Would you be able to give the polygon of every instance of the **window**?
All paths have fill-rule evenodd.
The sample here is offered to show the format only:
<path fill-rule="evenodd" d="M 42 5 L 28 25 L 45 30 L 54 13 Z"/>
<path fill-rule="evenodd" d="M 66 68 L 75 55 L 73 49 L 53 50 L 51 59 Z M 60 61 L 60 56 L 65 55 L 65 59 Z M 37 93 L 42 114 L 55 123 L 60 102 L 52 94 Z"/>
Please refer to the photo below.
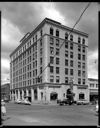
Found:
<path fill-rule="evenodd" d="M 56 73 L 59 74 L 59 67 L 56 67 Z"/>
<path fill-rule="evenodd" d="M 83 63 L 82 66 L 83 69 L 85 69 L 85 63 Z"/>
<path fill-rule="evenodd" d="M 85 77 L 85 71 L 82 71 L 82 76 Z"/>
<path fill-rule="evenodd" d="M 56 30 L 56 36 L 59 37 L 59 30 Z"/>
<path fill-rule="evenodd" d="M 65 35 L 65 39 L 68 40 L 68 33 L 66 31 Z"/>
<path fill-rule="evenodd" d="M 65 48 L 69 49 L 68 48 L 68 43 L 69 42 L 65 41 Z"/>
<path fill-rule="evenodd" d="M 59 46 L 59 39 L 56 39 L 56 46 Z"/>
<path fill-rule="evenodd" d="M 82 43 L 84 46 L 85 42 L 85 39 L 83 38 Z"/>
<path fill-rule="evenodd" d="M 68 77 L 65 77 L 65 83 L 69 84 L 68 83 Z"/>
<path fill-rule="evenodd" d="M 65 68 L 65 75 L 68 75 L 68 68 Z"/>
<path fill-rule="evenodd" d="M 37 36 L 36 34 L 35 39 L 37 42 Z"/>
<path fill-rule="evenodd" d="M 59 83 L 60 79 L 60 77 L 58 76 L 56 76 L 56 83 Z"/>
<path fill-rule="evenodd" d="M 65 50 L 65 57 L 68 57 L 68 52 L 69 51 Z"/>
<path fill-rule="evenodd" d="M 91 88 L 94 88 L 94 84 L 92 82 L 90 85 Z"/>
<path fill-rule="evenodd" d="M 59 64 L 59 58 L 56 58 L 56 64 Z"/>
<path fill-rule="evenodd" d="M 81 70 L 78 70 L 78 76 L 81 76 Z"/>
<path fill-rule="evenodd" d="M 83 47 L 83 53 L 85 53 L 85 47 Z"/>
<path fill-rule="evenodd" d="M 80 100 L 85 98 L 85 97 L 84 93 L 80 93 L 79 96 L 79 98 Z"/>
<path fill-rule="evenodd" d="M 81 45 L 78 45 L 78 51 L 81 52 Z"/>
<path fill-rule="evenodd" d="M 70 69 L 70 75 L 73 75 L 73 69 Z"/>
<path fill-rule="evenodd" d="M 78 78 L 78 84 L 81 84 L 81 78 Z"/>
<path fill-rule="evenodd" d="M 70 41 L 73 41 L 73 35 L 70 35 Z"/>
<path fill-rule="evenodd" d="M 40 75 L 42 72 L 42 67 L 40 67 Z"/>
<path fill-rule="evenodd" d="M 69 60 L 65 59 L 65 66 L 68 66 L 68 61 Z"/>
<path fill-rule="evenodd" d="M 42 58 L 40 58 L 40 65 L 42 65 Z"/>
<path fill-rule="evenodd" d="M 50 57 L 50 63 L 53 64 L 54 62 L 54 57 Z"/>
<path fill-rule="evenodd" d="M 70 49 L 73 50 L 73 43 L 70 43 Z"/>
<path fill-rule="evenodd" d="M 81 39 L 82 38 L 78 37 L 78 43 L 81 43 Z"/>
<path fill-rule="evenodd" d="M 83 55 L 82 58 L 82 60 L 86 61 L 85 60 L 85 55 Z"/>
<path fill-rule="evenodd" d="M 54 43 L 54 38 L 50 37 L 50 44 L 53 45 Z"/>
<path fill-rule="evenodd" d="M 78 59 L 81 60 L 81 54 L 78 54 Z"/>
<path fill-rule="evenodd" d="M 42 47 L 40 50 L 40 56 L 42 56 Z"/>
<path fill-rule="evenodd" d="M 50 47 L 50 54 L 54 54 L 54 48 L 52 47 Z"/>
<path fill-rule="evenodd" d="M 60 49 L 56 48 L 56 55 L 59 55 L 59 50 Z"/>
<path fill-rule="evenodd" d="M 40 47 L 42 47 L 42 39 L 40 39 Z"/>
<path fill-rule="evenodd" d="M 53 28 L 50 28 L 50 35 L 53 35 Z"/>
<path fill-rule="evenodd" d="M 81 68 L 81 62 L 78 62 L 78 68 Z"/>
<path fill-rule="evenodd" d="M 53 83 L 54 81 L 54 76 L 50 76 L 50 82 Z"/>
<path fill-rule="evenodd" d="M 70 52 L 70 58 L 73 58 L 73 52 Z"/>
<path fill-rule="evenodd" d="M 83 79 L 83 84 L 85 84 L 85 79 Z"/>
<path fill-rule="evenodd" d="M 50 66 L 50 73 L 53 73 L 54 71 L 54 67 L 52 66 Z"/>
<path fill-rule="evenodd" d="M 73 60 L 70 60 L 70 66 L 73 67 Z"/>

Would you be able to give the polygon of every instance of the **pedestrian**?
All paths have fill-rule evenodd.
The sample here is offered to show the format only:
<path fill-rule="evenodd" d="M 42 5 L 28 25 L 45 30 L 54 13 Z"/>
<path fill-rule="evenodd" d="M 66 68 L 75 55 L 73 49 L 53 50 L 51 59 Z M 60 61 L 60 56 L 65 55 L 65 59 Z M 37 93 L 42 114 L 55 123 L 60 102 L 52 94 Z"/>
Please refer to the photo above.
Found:
<path fill-rule="evenodd" d="M 1 108 L 2 116 L 6 116 L 6 108 L 4 100 L 1 100 Z"/>

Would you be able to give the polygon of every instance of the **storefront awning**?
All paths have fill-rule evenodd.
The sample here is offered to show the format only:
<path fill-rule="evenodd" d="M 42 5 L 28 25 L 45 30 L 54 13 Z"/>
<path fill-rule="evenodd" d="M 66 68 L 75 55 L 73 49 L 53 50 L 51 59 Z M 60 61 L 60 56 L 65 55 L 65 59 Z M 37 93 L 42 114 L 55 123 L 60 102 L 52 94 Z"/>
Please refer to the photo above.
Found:
<path fill-rule="evenodd" d="M 98 95 L 98 92 L 90 92 L 90 95 Z"/>

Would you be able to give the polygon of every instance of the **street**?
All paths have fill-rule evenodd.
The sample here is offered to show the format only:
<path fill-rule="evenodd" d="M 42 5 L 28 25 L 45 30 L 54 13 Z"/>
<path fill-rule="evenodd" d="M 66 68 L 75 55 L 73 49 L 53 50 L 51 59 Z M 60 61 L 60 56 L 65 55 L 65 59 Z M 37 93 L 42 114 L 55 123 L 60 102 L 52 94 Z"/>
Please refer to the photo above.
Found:
<path fill-rule="evenodd" d="M 98 116 L 94 111 L 94 105 L 74 105 L 68 106 L 70 105 L 63 106 L 55 105 L 49 104 L 51 105 L 39 104 L 32 104 L 31 106 L 27 105 L 18 104 L 10 103 L 6 103 L 7 113 L 7 114 L 4 118 L 3 116 L 4 121 L 1 123 L 4 125 L 9 125 L 7 126 L 15 125 L 19 126 L 18 125 L 24 126 L 29 125 L 46 125 L 53 126 L 51 125 L 59 126 L 57 125 L 74 126 L 78 126 L 82 125 L 86 126 L 88 125 L 97 126 L 98 124 Z"/>

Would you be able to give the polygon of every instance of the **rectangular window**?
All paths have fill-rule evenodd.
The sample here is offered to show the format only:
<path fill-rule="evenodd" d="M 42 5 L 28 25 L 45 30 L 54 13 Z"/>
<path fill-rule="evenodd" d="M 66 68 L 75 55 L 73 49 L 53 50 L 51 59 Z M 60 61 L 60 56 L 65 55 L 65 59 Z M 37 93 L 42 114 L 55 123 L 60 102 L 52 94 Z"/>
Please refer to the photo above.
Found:
<path fill-rule="evenodd" d="M 60 81 L 60 77 L 58 76 L 56 76 L 56 83 L 59 83 Z"/>
<path fill-rule="evenodd" d="M 69 42 L 65 41 L 65 48 L 69 49 L 68 48 L 68 43 Z"/>
<path fill-rule="evenodd" d="M 70 60 L 70 66 L 73 67 L 73 60 Z"/>
<path fill-rule="evenodd" d="M 78 51 L 81 52 L 81 45 L 78 45 Z"/>
<path fill-rule="evenodd" d="M 70 43 L 70 49 L 73 50 L 73 43 Z"/>
<path fill-rule="evenodd" d="M 70 52 L 70 58 L 73 58 L 73 52 Z"/>
<path fill-rule="evenodd" d="M 40 65 L 42 65 L 42 58 L 40 58 Z"/>
<path fill-rule="evenodd" d="M 78 60 L 81 60 L 81 54 L 78 54 Z"/>
<path fill-rule="evenodd" d="M 81 68 L 81 62 L 78 62 L 78 68 Z"/>
<path fill-rule="evenodd" d="M 42 47 L 42 39 L 40 39 L 40 47 Z"/>
<path fill-rule="evenodd" d="M 54 62 L 54 57 L 51 57 L 50 55 L 50 63 L 53 64 Z"/>
<path fill-rule="evenodd" d="M 85 47 L 83 47 L 83 53 L 85 53 Z"/>
<path fill-rule="evenodd" d="M 78 84 L 81 84 L 81 78 L 78 78 Z"/>
<path fill-rule="evenodd" d="M 83 63 L 82 66 L 83 69 L 85 69 L 85 63 Z"/>
<path fill-rule="evenodd" d="M 69 60 L 65 59 L 65 66 L 68 66 L 68 61 Z"/>
<path fill-rule="evenodd" d="M 56 39 L 56 46 L 59 46 L 59 39 Z"/>
<path fill-rule="evenodd" d="M 68 77 L 65 77 L 65 83 L 68 84 Z"/>
<path fill-rule="evenodd" d="M 85 77 L 85 71 L 82 71 L 82 76 Z"/>
<path fill-rule="evenodd" d="M 83 79 L 83 83 L 85 86 L 85 79 Z"/>
<path fill-rule="evenodd" d="M 42 72 L 42 67 L 40 67 L 40 75 Z"/>
<path fill-rule="evenodd" d="M 59 74 L 59 67 L 56 67 L 56 73 Z"/>
<path fill-rule="evenodd" d="M 54 54 L 54 48 L 52 47 L 50 47 L 50 54 Z"/>
<path fill-rule="evenodd" d="M 70 75 L 73 75 L 73 69 L 70 69 Z"/>
<path fill-rule="evenodd" d="M 68 68 L 65 68 L 65 75 L 68 75 Z"/>
<path fill-rule="evenodd" d="M 78 76 L 81 76 L 81 70 L 78 70 Z"/>
<path fill-rule="evenodd" d="M 53 73 L 54 71 L 54 67 L 52 66 L 50 66 L 50 73 Z"/>
<path fill-rule="evenodd" d="M 54 38 L 50 37 L 50 44 L 53 45 L 54 43 Z"/>
<path fill-rule="evenodd" d="M 68 57 L 68 51 L 65 50 L 65 57 Z"/>
<path fill-rule="evenodd" d="M 83 55 L 82 58 L 83 61 L 85 61 L 85 55 Z"/>
<path fill-rule="evenodd" d="M 42 56 L 42 47 L 40 50 L 40 56 Z"/>
<path fill-rule="evenodd" d="M 56 55 L 59 55 L 59 49 L 56 48 Z"/>
<path fill-rule="evenodd" d="M 59 37 L 59 30 L 56 30 L 56 36 Z"/>
<path fill-rule="evenodd" d="M 50 76 L 50 82 L 53 83 L 54 81 L 54 76 Z"/>
<path fill-rule="evenodd" d="M 59 64 L 59 58 L 56 58 L 56 64 Z"/>

